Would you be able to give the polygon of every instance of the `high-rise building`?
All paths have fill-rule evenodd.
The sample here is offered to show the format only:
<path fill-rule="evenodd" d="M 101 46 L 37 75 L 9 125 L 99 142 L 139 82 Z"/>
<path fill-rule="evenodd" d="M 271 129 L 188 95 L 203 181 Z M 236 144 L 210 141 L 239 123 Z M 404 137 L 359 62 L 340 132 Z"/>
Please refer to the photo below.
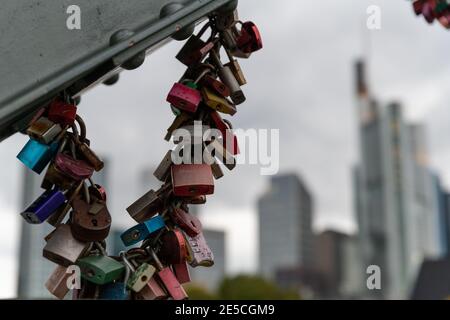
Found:
<path fill-rule="evenodd" d="M 345 242 L 349 236 L 340 232 L 331 230 L 327 230 L 320 233 L 317 237 L 317 244 L 316 249 L 319 254 L 316 255 L 316 267 L 321 274 L 324 281 L 324 289 L 323 296 L 326 298 L 335 298 L 340 296 L 340 287 L 344 278 L 344 258 Z"/>
<path fill-rule="evenodd" d="M 276 175 L 271 178 L 271 182 L 268 191 L 260 197 L 258 203 L 259 225 L 259 261 L 260 273 L 265 277 L 269 279 L 275 279 L 277 269 L 282 268 L 295 268 L 300 267 L 309 268 L 314 265 L 314 235 L 312 229 L 312 220 L 313 202 L 311 193 L 297 175 L 293 174 Z"/>
<path fill-rule="evenodd" d="M 420 264 L 424 257 L 436 254 L 436 244 L 432 236 L 433 229 L 430 224 L 436 211 L 433 195 L 432 181 L 427 162 L 425 135 L 421 126 L 415 125 L 407 125 L 403 117 L 401 104 L 392 103 L 383 108 L 370 95 L 366 81 L 363 61 L 356 64 L 356 81 L 359 142 L 359 163 L 354 172 L 355 205 L 357 213 L 361 257 L 365 268 L 371 265 L 379 266 L 383 275 L 381 279 L 382 290 L 371 290 L 370 295 L 377 298 L 406 298 L 412 287 Z"/>
<path fill-rule="evenodd" d="M 19 299 L 38 299 L 53 298 L 53 296 L 49 293 L 45 287 L 45 283 L 50 275 L 57 266 L 43 257 L 42 252 L 45 245 L 44 238 L 54 229 L 51 225 L 45 222 L 38 225 L 29 224 L 22 218 L 19 251 L 19 269 L 18 290 L 17 294 Z M 23 172 L 22 197 L 21 205 L 24 210 L 45 191 L 40 187 L 43 177 L 36 174 L 30 170 L 24 167 Z M 94 174 L 93 178 L 95 182 L 107 188 L 107 180 L 106 173 L 107 163 L 105 160 L 105 169 Z"/>

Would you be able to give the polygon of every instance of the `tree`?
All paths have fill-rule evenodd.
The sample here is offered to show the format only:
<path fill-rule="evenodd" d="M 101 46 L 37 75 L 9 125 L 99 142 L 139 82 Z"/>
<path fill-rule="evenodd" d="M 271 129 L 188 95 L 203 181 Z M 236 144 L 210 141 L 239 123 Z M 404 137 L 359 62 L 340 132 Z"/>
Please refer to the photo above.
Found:
<path fill-rule="evenodd" d="M 239 275 L 232 278 L 225 278 L 222 282 L 219 288 L 218 293 L 219 298 L 225 300 L 297 300 L 301 298 L 295 291 L 287 290 L 283 290 L 279 288 L 274 284 L 258 276 L 244 275 Z"/>
<path fill-rule="evenodd" d="M 205 288 L 201 286 L 194 283 L 190 283 L 184 287 L 188 295 L 190 300 L 216 300 L 218 299 L 217 295 L 214 294 L 209 291 Z"/>

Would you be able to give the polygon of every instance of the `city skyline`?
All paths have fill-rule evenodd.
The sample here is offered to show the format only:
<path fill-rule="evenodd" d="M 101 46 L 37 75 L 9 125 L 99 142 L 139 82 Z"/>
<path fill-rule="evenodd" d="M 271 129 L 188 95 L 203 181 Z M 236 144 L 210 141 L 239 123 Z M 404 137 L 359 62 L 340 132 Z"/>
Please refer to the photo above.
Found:
<path fill-rule="evenodd" d="M 361 38 L 371 36 L 370 65 L 372 70 L 371 81 L 377 83 L 376 94 L 383 101 L 397 100 L 404 102 L 406 120 L 423 121 L 429 130 L 431 161 L 442 181 L 444 188 L 450 186 L 450 148 L 443 137 L 447 136 L 447 120 L 450 116 L 445 93 L 450 79 L 446 62 L 447 42 L 442 41 L 448 34 L 438 26 L 427 27 L 411 13 L 410 2 L 382 0 L 352 2 L 327 0 L 322 3 L 332 13 L 318 26 L 319 13 L 315 2 L 291 0 L 280 6 L 275 2 L 241 1 L 240 9 L 242 16 L 250 16 L 260 23 L 267 49 L 250 61 L 242 61 L 242 67 L 250 81 L 246 89 L 249 97 L 248 106 L 239 110 L 240 115 L 236 127 L 282 128 L 281 135 L 282 172 L 296 171 L 304 176 L 317 196 L 317 216 L 314 222 L 315 229 L 322 229 L 332 225 L 344 230 L 354 231 L 352 212 L 351 183 L 348 172 L 355 159 L 355 130 L 353 94 L 350 84 L 353 75 L 350 66 L 356 56 L 361 54 Z M 125 207 L 140 195 L 136 190 L 139 179 L 138 170 L 149 163 L 157 163 L 161 154 L 167 150 L 166 145 L 156 141 L 172 121 L 164 101 L 165 95 L 183 67 L 173 58 L 181 47 L 180 43 L 172 42 L 148 58 L 142 68 L 132 72 L 124 72 L 115 87 L 99 87 L 83 96 L 79 110 L 89 126 L 88 134 L 96 150 L 112 157 L 111 174 L 112 185 L 111 198 L 117 211 L 112 213 L 113 219 L 125 227 L 133 222 L 126 216 Z M 229 238 L 227 250 L 231 257 L 227 267 L 232 273 L 253 271 L 257 268 L 254 238 L 256 215 L 252 202 L 265 186 L 265 178 L 259 176 L 259 169 L 245 166 L 237 169 L 219 183 L 215 197 L 208 200 L 205 224 L 228 229 Z M 11 278 L 16 278 L 18 266 L 15 260 L 17 249 L 19 225 L 19 190 L 21 165 L 14 158 L 27 139 L 22 135 L 18 134 L 0 143 L 0 155 L 2 166 L 0 175 L 5 182 L 0 188 L 0 206 L 5 220 L 0 227 L 1 251 L 0 283 L 4 284 L 0 292 L 2 296 L 9 297 L 14 290 Z M 383 28 L 372 32 L 365 30 L 366 7 L 373 4 L 379 5 L 383 13 Z M 270 81 L 270 90 L 260 91 Z M 266 79 L 266 75 L 274 75 L 274 79 Z M 280 48 L 285 48 L 280 60 Z M 294 29 L 295 37 L 288 36 Z M 117 131 L 118 122 L 123 130 Z"/>

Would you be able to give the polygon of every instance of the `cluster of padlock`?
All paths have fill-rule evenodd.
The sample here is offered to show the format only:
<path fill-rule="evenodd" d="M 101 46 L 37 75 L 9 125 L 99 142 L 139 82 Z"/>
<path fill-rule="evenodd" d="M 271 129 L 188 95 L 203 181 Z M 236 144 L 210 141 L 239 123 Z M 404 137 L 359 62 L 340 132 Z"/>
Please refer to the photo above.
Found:
<path fill-rule="evenodd" d="M 429 24 L 433 23 L 437 19 L 441 25 L 446 28 L 450 30 L 450 3 L 446 0 L 413 0 L 413 7 L 416 15 L 422 15 Z"/>
<path fill-rule="evenodd" d="M 229 13 L 213 14 L 200 32 L 189 39 L 178 54 L 177 59 L 187 66 L 187 70 L 180 81 L 174 84 L 167 98 L 176 117 L 165 138 L 169 142 L 177 129 L 185 129 L 193 138 L 188 145 L 174 141 L 188 159 L 188 163 L 176 164 L 173 160 L 173 151 L 169 150 L 153 175 L 164 184 L 158 191 L 151 190 L 127 208 L 127 212 L 138 224 L 123 233 L 120 238 L 128 249 L 117 256 L 107 256 L 106 241 L 111 225 L 111 218 L 106 205 L 106 191 L 92 180 L 93 172 L 103 169 L 103 163 L 90 147 L 85 124 L 77 112 L 75 104 L 66 96 L 57 97 L 47 106 L 41 109 L 32 120 L 27 131 L 30 140 L 17 157 L 29 168 L 39 174 L 47 167 L 42 187 L 46 191 L 21 214 L 28 223 L 37 224 L 46 221 L 56 228 L 46 238 L 43 255 L 58 265 L 46 284 L 47 289 L 56 297 L 63 299 L 69 291 L 68 280 L 72 273 L 67 269 L 76 264 L 81 272 L 81 287 L 73 290 L 73 299 L 155 300 L 160 299 L 184 300 L 188 297 L 182 285 L 190 282 L 189 267 L 211 267 L 214 263 L 213 253 L 207 244 L 202 231 L 202 224 L 196 216 L 189 213 L 189 205 L 206 204 L 206 196 L 214 193 L 214 179 L 219 179 L 224 175 L 218 160 L 231 171 L 236 167 L 235 157 L 239 152 L 237 137 L 233 134 L 231 123 L 221 117 L 220 113 L 233 115 L 237 112 L 236 106 L 244 102 L 245 97 L 241 87 L 247 82 L 235 57 L 249 58 L 252 53 L 262 48 L 262 41 L 257 27 L 251 22 L 240 22 L 236 10 Z M 203 135 L 207 129 L 217 129 L 221 136 L 205 141 Z M 222 47 L 230 61 L 224 65 L 221 61 L 220 52 Z M 200 160 L 191 152 L 199 147 L 202 152 Z M 212 34 L 206 39 L 201 39 L 209 28 Z M 195 126 L 199 124 L 201 128 L 199 137 Z"/>
<path fill-rule="evenodd" d="M 165 138 L 169 142 L 173 137 L 176 145 L 174 132 L 179 129 L 184 129 L 191 138 L 181 146 L 180 154 L 187 153 L 188 163 L 177 164 L 173 160 L 174 150 L 169 150 L 155 171 L 154 176 L 163 183 L 159 190 L 151 190 L 127 208 L 128 213 L 138 224 L 122 234 L 121 238 L 126 246 L 133 246 L 142 242 L 139 252 L 131 250 L 127 265 L 131 265 L 130 270 L 142 268 L 142 262 L 152 262 L 153 267 L 145 278 L 157 279 L 132 295 L 137 299 L 186 299 L 187 297 L 182 285 L 190 281 L 188 265 L 192 267 L 211 267 L 214 263 L 213 253 L 207 244 L 202 231 L 202 225 L 198 218 L 189 212 L 189 205 L 198 205 L 206 203 L 206 196 L 214 193 L 214 179 L 219 179 L 224 175 L 218 160 L 230 170 L 234 169 L 236 165 L 235 157 L 239 152 L 237 138 L 232 132 L 231 123 L 221 117 L 220 113 L 233 115 L 237 112 L 236 105 L 243 103 L 245 99 L 241 86 L 247 82 L 235 57 L 248 58 L 254 52 L 262 48 L 262 41 L 257 27 L 251 22 L 240 23 L 236 11 L 227 14 L 213 15 L 197 35 L 193 35 L 182 48 L 175 58 L 186 65 L 187 69 L 180 81 L 174 84 L 168 95 L 167 99 L 176 118 L 167 131 Z M 217 129 L 221 136 L 206 142 L 204 135 L 209 128 Z M 219 57 L 222 46 L 230 61 L 224 65 Z M 201 150 L 199 158 L 191 152 L 195 150 Z M 202 39 L 209 28 L 211 35 L 206 39 Z"/>

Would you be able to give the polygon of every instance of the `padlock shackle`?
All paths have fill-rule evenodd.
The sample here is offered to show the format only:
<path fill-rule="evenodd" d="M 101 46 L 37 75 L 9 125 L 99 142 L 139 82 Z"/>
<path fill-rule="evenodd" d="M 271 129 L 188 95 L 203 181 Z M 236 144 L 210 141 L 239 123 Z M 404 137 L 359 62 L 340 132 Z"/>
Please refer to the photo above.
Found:
<path fill-rule="evenodd" d="M 85 142 L 86 138 L 86 126 L 84 120 L 77 114 L 75 118 L 75 119 L 78 124 L 80 128 L 80 137 L 79 135 L 80 141 L 81 143 Z"/>

